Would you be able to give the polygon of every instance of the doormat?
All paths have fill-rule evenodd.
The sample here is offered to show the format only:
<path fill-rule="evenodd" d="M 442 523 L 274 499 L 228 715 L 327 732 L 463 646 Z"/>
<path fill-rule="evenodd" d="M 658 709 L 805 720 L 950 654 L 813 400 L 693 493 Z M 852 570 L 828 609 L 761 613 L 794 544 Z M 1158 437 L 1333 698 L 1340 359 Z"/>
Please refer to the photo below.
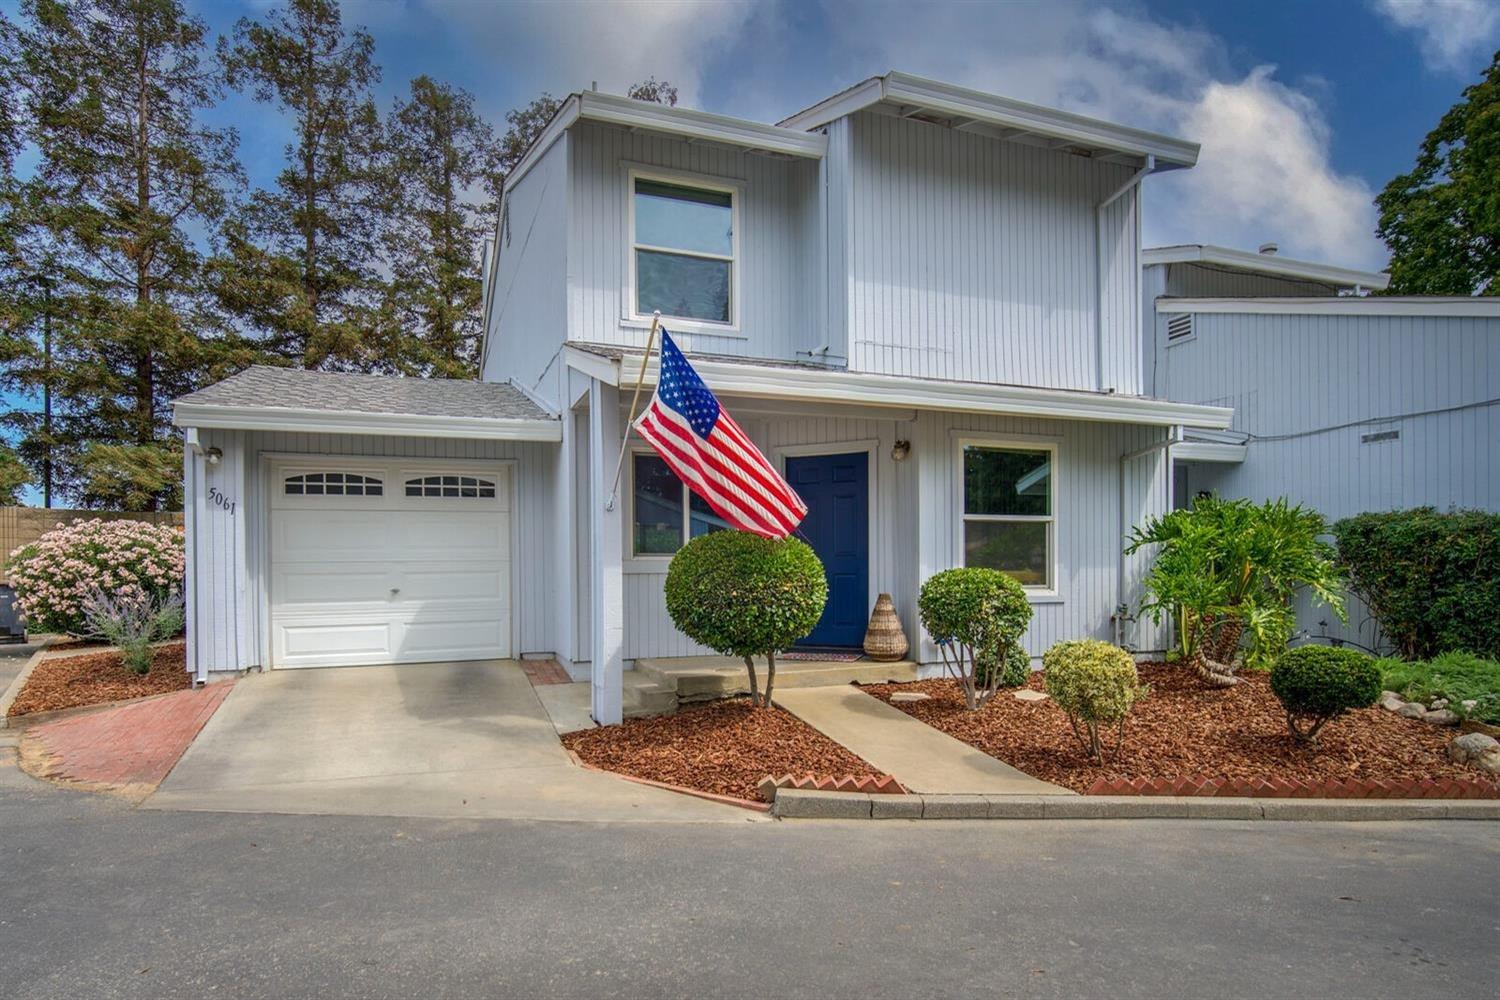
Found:
<path fill-rule="evenodd" d="M 778 654 L 778 660 L 791 661 L 813 661 L 854 662 L 865 658 L 862 653 L 842 651 L 824 652 L 805 650 L 796 650 Z"/>

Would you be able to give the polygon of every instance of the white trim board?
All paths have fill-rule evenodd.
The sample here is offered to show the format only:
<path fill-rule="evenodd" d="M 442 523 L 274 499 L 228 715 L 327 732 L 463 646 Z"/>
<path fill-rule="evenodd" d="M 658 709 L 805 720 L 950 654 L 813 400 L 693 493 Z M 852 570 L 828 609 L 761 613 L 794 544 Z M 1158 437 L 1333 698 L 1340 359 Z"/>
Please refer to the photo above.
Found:
<path fill-rule="evenodd" d="M 896 408 L 1031 416 L 1169 426 L 1184 424 L 1212 429 L 1228 429 L 1233 415 L 1232 408 L 1182 403 L 1134 396 L 983 383 L 968 383 L 826 369 L 770 366 L 689 358 L 695 368 L 716 393 L 772 399 L 809 399 L 827 403 L 847 402 Z M 621 369 L 629 373 L 623 383 L 632 386 L 640 366 L 641 354 L 626 354 L 617 359 L 604 358 L 575 347 L 568 347 L 568 363 L 611 385 L 622 385 Z M 655 386 L 657 363 L 653 358 L 646 371 L 645 384 Z"/>
<path fill-rule="evenodd" d="M 893 105 L 905 116 L 920 112 L 948 116 L 956 129 L 981 131 L 974 126 L 990 127 L 997 138 L 1033 135 L 1087 148 L 1142 159 L 1155 156 L 1160 169 L 1192 167 L 1198 160 L 1200 145 L 1182 139 L 990 94 L 904 73 L 893 71 L 854 86 L 780 122 L 783 127 L 810 130 L 876 105 Z"/>
<path fill-rule="evenodd" d="M 489 418 L 298 409 L 282 407 L 226 406 L 182 403 L 173 403 L 173 423 L 179 427 L 192 428 L 351 434 L 361 435 L 559 442 L 562 436 L 561 422 L 555 419 Z"/>
<path fill-rule="evenodd" d="M 1371 296 L 1367 297 L 1343 297 L 1185 298 L 1159 297 L 1154 307 L 1158 314 L 1198 313 L 1202 314 L 1381 316 L 1418 316 L 1464 318 L 1500 318 L 1500 298 Z"/>
<path fill-rule="evenodd" d="M 1190 244 L 1150 248 L 1141 250 L 1141 266 L 1166 265 L 1178 263 L 1215 265 L 1245 272 L 1296 278 L 1352 287 L 1359 286 L 1375 290 L 1384 290 L 1389 286 L 1390 276 L 1385 273 L 1367 271 L 1218 246 Z"/>

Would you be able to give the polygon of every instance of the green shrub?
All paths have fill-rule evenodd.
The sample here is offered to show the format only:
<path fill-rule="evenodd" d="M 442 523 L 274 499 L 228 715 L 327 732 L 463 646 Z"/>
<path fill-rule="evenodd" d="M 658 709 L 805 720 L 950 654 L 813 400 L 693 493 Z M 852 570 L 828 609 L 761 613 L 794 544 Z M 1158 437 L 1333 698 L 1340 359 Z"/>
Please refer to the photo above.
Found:
<path fill-rule="evenodd" d="M 1250 639 L 1242 658 L 1246 666 L 1265 668 L 1283 651 L 1296 625 L 1291 600 L 1303 589 L 1343 618 L 1342 577 L 1336 563 L 1334 547 L 1322 538 L 1329 530 L 1323 515 L 1280 499 L 1257 505 L 1248 500 L 1208 497 L 1197 500 L 1192 507 L 1151 519 L 1132 533 L 1126 552 L 1130 554 L 1151 546 L 1156 547 L 1155 559 L 1145 579 L 1146 596 L 1140 611 L 1158 623 L 1169 614 L 1178 626 L 1180 654 L 1206 682 L 1219 686 L 1233 686 L 1243 636 Z"/>
<path fill-rule="evenodd" d="M 1348 710 L 1369 707 L 1380 697 L 1381 673 L 1373 658 L 1353 649 L 1314 645 L 1307 645 L 1288 650 L 1275 662 L 1270 675 L 1270 687 L 1285 710 L 1289 730 L 1300 740 L 1315 743 L 1318 733 L 1327 722 Z"/>
<path fill-rule="evenodd" d="M 1011 646 L 995 685 L 1001 688 L 1013 688 L 1023 686 L 1031 675 L 1031 659 L 1023 647 L 1017 642 Z M 982 658 L 975 664 L 976 683 L 982 687 L 990 685 L 992 680 L 990 675 L 994 667 L 992 661 Z"/>
<path fill-rule="evenodd" d="M 823 567 L 811 548 L 797 539 L 772 540 L 739 531 L 720 531 L 692 539 L 672 558 L 665 584 L 666 607 L 675 625 L 688 637 L 723 654 L 743 657 L 747 667 L 753 705 L 770 706 L 775 674 L 775 654 L 809 634 L 822 616 L 828 593 Z M 764 696 L 759 695 L 753 656 L 766 655 L 768 664 Z"/>
<path fill-rule="evenodd" d="M 153 643 L 176 636 L 182 629 L 185 621 L 184 605 L 181 596 L 173 592 L 165 597 L 124 598 L 96 589 L 85 597 L 83 604 L 86 623 L 90 633 L 119 648 L 124 665 L 138 675 L 150 672 L 153 660 Z"/>
<path fill-rule="evenodd" d="M 1487 659 L 1500 659 L 1500 514 L 1473 510 L 1440 513 L 1429 506 L 1402 511 L 1363 514 L 1340 521 L 1333 526 L 1341 561 L 1348 571 L 1352 590 L 1363 600 L 1387 637 L 1407 660 L 1425 660 L 1446 651 L 1465 650 Z"/>
<path fill-rule="evenodd" d="M 1054 702 L 1067 713 L 1075 735 L 1092 759 L 1101 762 L 1103 757 L 1099 731 L 1101 725 L 1117 724 L 1116 754 L 1123 742 L 1125 721 L 1132 706 L 1144 694 L 1134 662 L 1127 652 L 1107 642 L 1088 639 L 1055 643 L 1042 657 L 1047 692 Z"/>
<path fill-rule="evenodd" d="M 986 568 L 968 567 L 942 571 L 929 578 L 921 588 L 918 605 L 922 625 L 939 648 L 947 670 L 957 678 L 970 711 L 981 707 L 1013 672 L 1022 637 L 1031 619 L 1032 609 L 1021 584 L 1001 571 Z M 1003 664 L 1005 670 L 982 669 L 981 664 Z"/>
<path fill-rule="evenodd" d="M 1410 661 L 1398 659 L 1383 659 L 1376 662 L 1381 671 L 1383 688 L 1399 693 L 1403 698 L 1426 703 L 1438 698 L 1448 699 L 1450 710 L 1463 717 L 1500 725 L 1500 661 L 1481 658 L 1467 653 L 1449 652 L 1427 661 Z M 1464 707 L 1467 701 L 1476 702 L 1472 707 Z"/>

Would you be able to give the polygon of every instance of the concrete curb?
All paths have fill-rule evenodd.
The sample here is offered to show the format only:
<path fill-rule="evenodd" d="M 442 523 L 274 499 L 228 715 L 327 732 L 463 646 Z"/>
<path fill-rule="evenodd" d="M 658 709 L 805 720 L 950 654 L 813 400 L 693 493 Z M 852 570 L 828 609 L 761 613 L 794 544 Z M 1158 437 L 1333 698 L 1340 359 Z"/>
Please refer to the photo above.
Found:
<path fill-rule="evenodd" d="M 9 710 L 35 668 L 45 656 L 48 647 L 53 641 L 53 637 L 49 636 L 39 640 L 37 647 L 15 678 L 0 697 L 0 729 L 13 728 L 19 724 L 13 724 L 8 717 Z"/>
<path fill-rule="evenodd" d="M 877 795 L 784 789 L 778 792 L 772 811 L 777 818 L 862 819 L 1210 819 L 1305 821 L 1387 821 L 1439 819 L 1500 820 L 1500 800 L 1449 800 L 1427 799 L 1391 800 L 1293 799 L 1206 797 L 1011 795 Z"/>

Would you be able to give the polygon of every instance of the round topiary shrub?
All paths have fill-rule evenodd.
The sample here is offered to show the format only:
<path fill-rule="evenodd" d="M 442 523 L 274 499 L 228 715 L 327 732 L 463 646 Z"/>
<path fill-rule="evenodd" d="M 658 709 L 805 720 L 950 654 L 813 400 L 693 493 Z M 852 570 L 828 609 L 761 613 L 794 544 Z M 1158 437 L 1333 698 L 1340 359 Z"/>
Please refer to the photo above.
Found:
<path fill-rule="evenodd" d="M 13 551 L 7 569 L 17 604 L 32 631 L 89 635 L 85 604 L 90 595 L 103 591 L 118 601 L 160 604 L 182 590 L 186 565 L 182 529 L 139 521 L 91 519 L 58 526 L 31 543 Z"/>
<path fill-rule="evenodd" d="M 666 608 L 676 627 L 690 638 L 721 653 L 744 658 L 747 668 L 753 705 L 770 706 L 775 673 L 775 654 L 812 632 L 823 612 L 829 592 L 823 566 L 810 547 L 797 539 L 770 540 L 746 532 L 720 531 L 694 538 L 681 548 L 671 561 L 665 585 Z M 767 657 L 767 675 L 764 695 L 759 695 L 753 656 Z"/>
<path fill-rule="evenodd" d="M 1116 755 L 1123 743 L 1125 722 L 1132 705 L 1144 694 L 1133 659 L 1127 652 L 1107 642 L 1088 639 L 1055 643 L 1042 657 L 1047 694 L 1067 713 L 1076 738 L 1094 761 L 1103 761 L 1099 730 L 1101 725 L 1117 724 Z"/>
<path fill-rule="evenodd" d="M 1001 688 L 1013 688 L 1023 686 L 1031 676 L 1031 658 L 1019 643 L 1014 643 L 1010 647 L 996 683 Z M 990 673 L 993 668 L 992 662 L 981 657 L 976 666 L 976 681 L 981 687 L 990 685 L 992 679 Z"/>
<path fill-rule="evenodd" d="M 1270 687 L 1285 709 L 1289 729 L 1296 738 L 1314 744 L 1319 732 L 1325 724 L 1347 710 L 1373 706 L 1379 697 L 1381 689 L 1381 673 L 1373 658 L 1353 649 L 1314 645 L 1292 648 L 1281 655 L 1273 665 L 1270 676 Z"/>
<path fill-rule="evenodd" d="M 1025 656 L 1019 644 L 1033 613 L 1022 584 L 1003 572 L 987 568 L 967 567 L 942 571 L 929 578 L 921 588 L 918 605 L 922 625 L 940 649 L 946 668 L 957 677 L 970 710 L 982 707 L 1009 676 L 1014 677 L 1018 656 Z M 992 664 L 1004 664 L 1005 669 L 994 670 Z"/>

